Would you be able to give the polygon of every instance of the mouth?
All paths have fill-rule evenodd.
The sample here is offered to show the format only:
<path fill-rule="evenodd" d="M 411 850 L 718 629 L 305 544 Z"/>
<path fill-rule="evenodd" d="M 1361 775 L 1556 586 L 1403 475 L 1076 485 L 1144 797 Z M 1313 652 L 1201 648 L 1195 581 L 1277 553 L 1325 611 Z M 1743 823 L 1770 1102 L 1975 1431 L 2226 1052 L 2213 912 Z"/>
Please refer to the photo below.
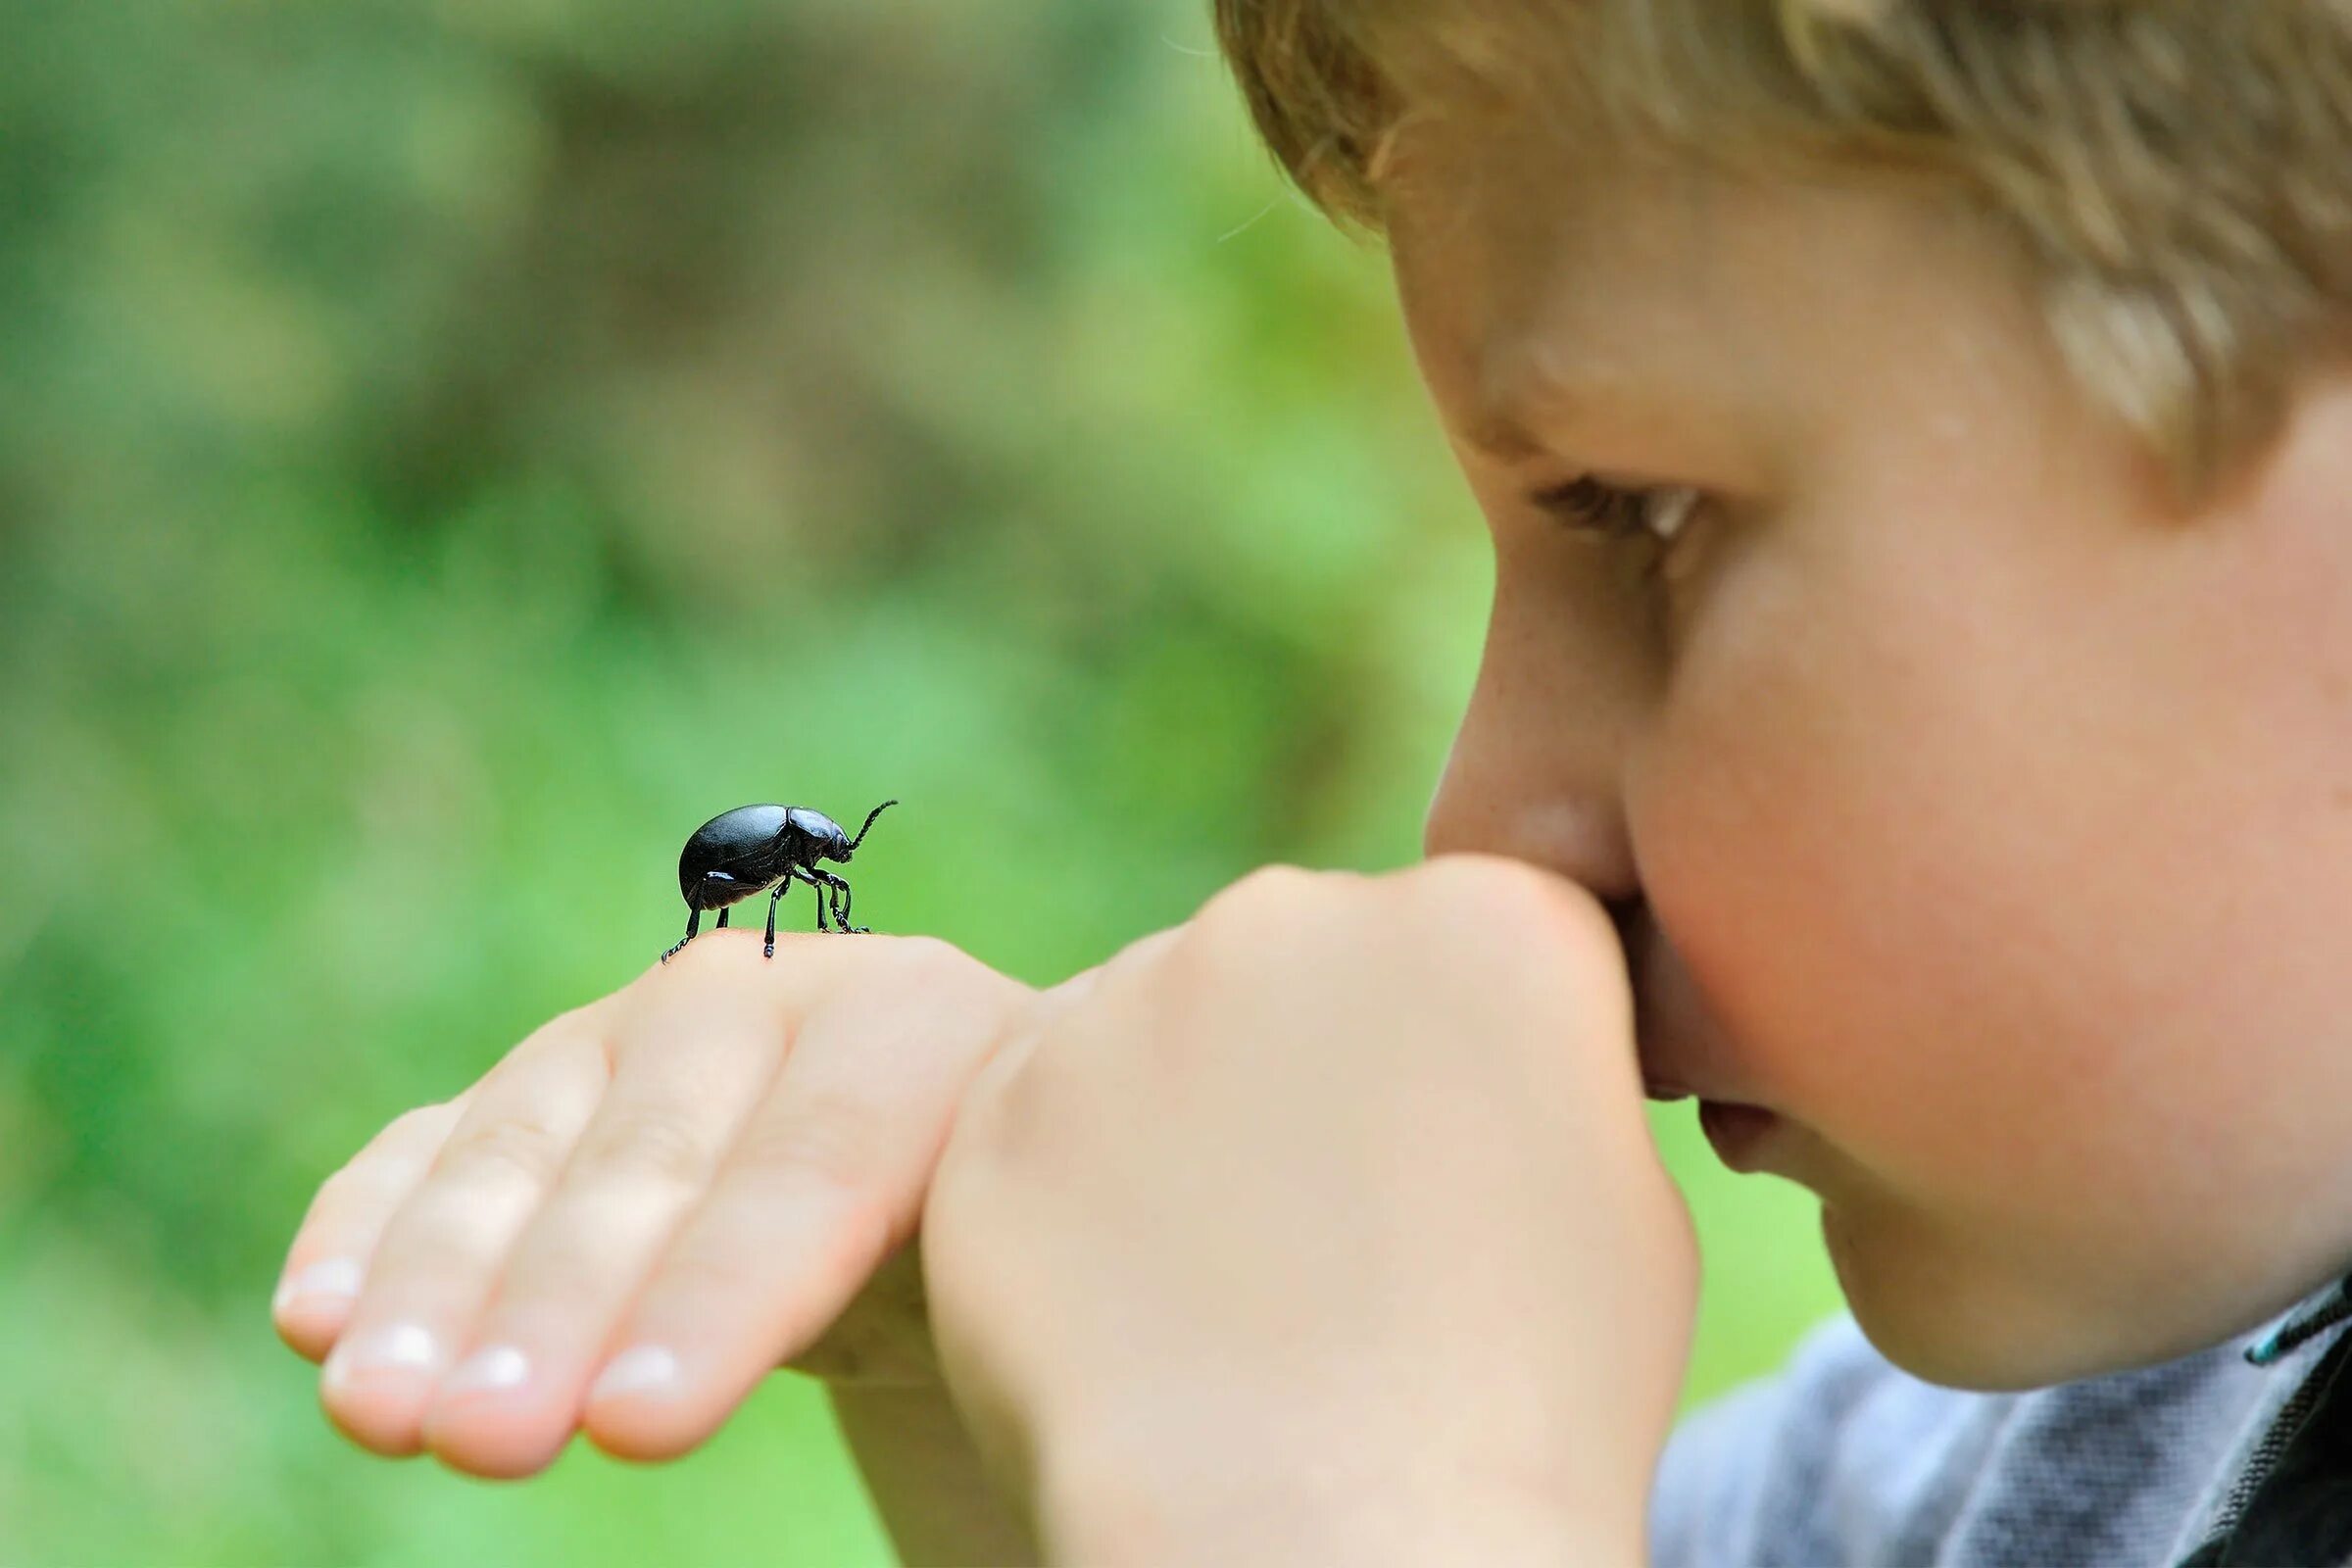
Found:
<path fill-rule="evenodd" d="M 1698 995 L 1691 975 L 1664 947 L 1655 930 L 1637 934 L 1635 919 L 1619 916 L 1619 931 L 1625 942 L 1634 996 L 1638 1065 L 1645 1098 L 1662 1103 L 1696 1099 L 1702 1107 L 1721 1106 L 1746 1111 L 1762 1108 L 1685 1082 L 1682 1073 L 1695 1064 L 1694 1078 L 1712 1078 L 1706 1046 L 1721 1042 L 1723 1031 Z"/>
<path fill-rule="evenodd" d="M 1763 1168 L 1764 1154 L 1784 1121 L 1777 1113 L 1753 1104 L 1702 1098 L 1673 1082 L 1654 1077 L 1644 1067 L 1643 1088 L 1647 1099 L 1664 1102 L 1692 1099 L 1698 1099 L 1698 1126 L 1726 1167 L 1738 1173 L 1752 1173 Z"/>
<path fill-rule="evenodd" d="M 1647 1026 L 1638 1031 L 1639 1063 L 1645 1098 L 1662 1103 L 1696 1099 L 1698 1127 L 1724 1165 L 1735 1173 L 1749 1174 L 1765 1170 L 1774 1157 L 1785 1122 L 1778 1113 L 1756 1104 L 1720 1098 L 1695 1091 L 1652 1064 L 1655 1044 Z"/>
<path fill-rule="evenodd" d="M 1785 1122 L 1772 1111 L 1750 1105 L 1702 1101 L 1699 1112 L 1700 1129 L 1724 1165 L 1736 1172 L 1747 1175 L 1765 1169 L 1769 1154 Z"/>

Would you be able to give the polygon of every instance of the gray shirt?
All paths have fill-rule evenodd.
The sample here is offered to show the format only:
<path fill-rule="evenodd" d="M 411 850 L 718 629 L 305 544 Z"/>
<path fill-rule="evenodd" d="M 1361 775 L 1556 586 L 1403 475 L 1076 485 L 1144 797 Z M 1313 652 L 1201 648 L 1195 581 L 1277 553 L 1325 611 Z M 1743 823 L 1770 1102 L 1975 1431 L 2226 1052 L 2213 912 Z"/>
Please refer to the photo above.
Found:
<path fill-rule="evenodd" d="M 2262 1559 L 2218 1555 L 2209 1538 L 2241 1516 L 2256 1482 L 2278 1467 L 2283 1440 L 2312 1426 L 2311 1409 L 2345 1356 L 2335 1356 L 2322 1379 L 2309 1376 L 2340 1340 L 2352 1303 L 2352 1281 L 2332 1281 L 2276 1319 L 2237 1339 L 2161 1365 L 2021 1393 L 1988 1394 L 1933 1386 L 1898 1369 L 1867 1344 L 1849 1311 L 1810 1330 L 1779 1372 L 1744 1384 L 1686 1416 L 1673 1433 L 1655 1477 L 1650 1507 L 1652 1568 L 1907 1568 L 1911 1565 L 2174 1565 L 2207 1544 L 2206 1561 Z M 2258 1537 L 2268 1544 L 2336 1539 L 2298 1522 L 2292 1534 Z M 2343 1397 L 2327 1399 L 2339 1429 L 2352 1414 L 2352 1377 Z M 2300 1437 L 2298 1476 L 2311 1470 L 2311 1436 Z M 2351 1479 L 2327 1448 L 2318 1467 Z M 2300 1480 L 2298 1503 L 2309 1513 L 2314 1488 Z M 2345 1510 L 2330 1495 L 2319 1499 L 2332 1518 Z"/>

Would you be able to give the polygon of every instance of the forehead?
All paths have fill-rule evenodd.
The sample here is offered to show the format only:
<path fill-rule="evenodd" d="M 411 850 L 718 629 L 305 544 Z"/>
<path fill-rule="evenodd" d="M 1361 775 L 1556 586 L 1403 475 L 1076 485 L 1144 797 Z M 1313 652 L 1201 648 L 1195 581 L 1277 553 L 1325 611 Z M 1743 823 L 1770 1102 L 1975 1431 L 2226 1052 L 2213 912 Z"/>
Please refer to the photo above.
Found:
<path fill-rule="evenodd" d="M 1919 365 L 1983 359 L 1982 333 L 2031 328 L 2020 279 L 1952 192 L 1887 176 L 1742 174 L 1595 137 L 1576 140 L 1505 117 L 1460 115 L 1416 122 L 1399 134 L 1385 213 L 1399 297 L 1422 368 L 1456 438 L 1508 458 L 1514 426 L 1599 415 L 1639 421 L 1667 402 L 1686 418 L 1698 399 L 1727 415 L 1779 422 L 1779 437 L 1792 440 L 1807 400 L 1886 374 L 1886 355 Z"/>
<path fill-rule="evenodd" d="M 1579 146 L 1494 114 L 1461 113 L 1415 121 L 1399 131 L 1384 194 L 1384 215 L 1401 301 L 1414 325 L 1448 362 L 1446 379 L 1483 411 L 1514 409 L 1562 380 L 1606 377 L 1638 356 L 1648 361 L 1674 338 L 1707 330 L 1692 314 L 1721 308 L 1704 236 L 1709 191 L 1694 170 L 1594 143 Z"/>

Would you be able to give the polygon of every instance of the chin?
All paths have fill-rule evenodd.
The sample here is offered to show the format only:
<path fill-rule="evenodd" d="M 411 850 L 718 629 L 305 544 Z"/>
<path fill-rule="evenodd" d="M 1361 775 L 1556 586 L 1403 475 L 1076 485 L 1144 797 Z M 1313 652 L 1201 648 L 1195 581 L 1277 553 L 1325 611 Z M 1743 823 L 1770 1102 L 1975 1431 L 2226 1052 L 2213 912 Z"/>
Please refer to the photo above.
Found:
<path fill-rule="evenodd" d="M 1821 1213 L 1824 1241 L 1844 1297 L 1862 1334 L 1886 1360 L 1925 1383 L 1986 1394 L 2023 1392 L 2141 1366 L 2196 1348 L 2146 1342 L 2150 1324 L 2121 1324 L 2104 1315 L 2070 1308 L 2054 1280 L 2022 1277 L 2014 1260 L 1998 1261 L 1952 1247 L 1890 1240 L 1886 1231 L 1826 1202 Z"/>

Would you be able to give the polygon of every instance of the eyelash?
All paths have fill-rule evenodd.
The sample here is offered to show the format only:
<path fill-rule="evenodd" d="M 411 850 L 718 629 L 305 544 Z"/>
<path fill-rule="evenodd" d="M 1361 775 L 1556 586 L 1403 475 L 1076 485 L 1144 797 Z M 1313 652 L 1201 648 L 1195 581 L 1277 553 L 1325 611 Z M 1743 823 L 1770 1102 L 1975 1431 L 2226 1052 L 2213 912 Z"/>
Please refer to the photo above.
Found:
<path fill-rule="evenodd" d="M 1688 487 L 1676 486 L 1631 489 L 1609 485 L 1589 474 L 1534 494 L 1532 502 L 1573 534 L 1625 543 L 1649 543 L 1658 547 L 1646 568 L 1653 575 L 1689 521 L 1689 512 L 1698 504 L 1698 495 Z M 1650 505 L 1660 498 L 1688 498 L 1672 533 L 1660 535 L 1651 525 Z"/>

